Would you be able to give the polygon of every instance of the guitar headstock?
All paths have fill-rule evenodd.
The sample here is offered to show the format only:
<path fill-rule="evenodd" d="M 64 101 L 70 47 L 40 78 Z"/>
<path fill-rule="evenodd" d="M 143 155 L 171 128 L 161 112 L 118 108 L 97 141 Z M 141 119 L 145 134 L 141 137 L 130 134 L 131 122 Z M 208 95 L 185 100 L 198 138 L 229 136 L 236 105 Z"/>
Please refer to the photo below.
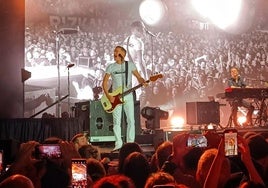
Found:
<path fill-rule="evenodd" d="M 160 78 L 163 78 L 163 74 L 159 73 L 154 73 L 156 74 L 151 75 L 149 79 L 151 81 L 155 81 Z"/>

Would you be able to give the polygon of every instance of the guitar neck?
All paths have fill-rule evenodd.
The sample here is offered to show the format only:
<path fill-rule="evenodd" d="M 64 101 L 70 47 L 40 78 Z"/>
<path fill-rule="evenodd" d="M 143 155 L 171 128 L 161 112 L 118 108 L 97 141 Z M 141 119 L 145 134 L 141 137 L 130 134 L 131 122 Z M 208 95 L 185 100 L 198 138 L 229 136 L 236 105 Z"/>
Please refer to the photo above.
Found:
<path fill-rule="evenodd" d="M 126 95 L 141 87 L 144 85 L 142 84 L 138 84 L 138 85 L 124 92 L 120 95 L 121 97 Z M 150 81 L 151 80 L 147 80 L 146 83 L 149 83 Z"/>

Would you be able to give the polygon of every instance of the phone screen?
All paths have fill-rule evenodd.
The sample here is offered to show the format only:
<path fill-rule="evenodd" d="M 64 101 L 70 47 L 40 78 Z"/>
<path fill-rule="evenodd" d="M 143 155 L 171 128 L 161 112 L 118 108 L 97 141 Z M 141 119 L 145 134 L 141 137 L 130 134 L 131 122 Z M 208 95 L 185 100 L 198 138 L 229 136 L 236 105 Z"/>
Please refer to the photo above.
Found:
<path fill-rule="evenodd" d="M 226 130 L 228 131 L 224 131 L 225 150 L 225 156 L 234 156 L 238 155 L 237 137 L 237 131 L 235 130 Z"/>
<path fill-rule="evenodd" d="M 190 147 L 207 147 L 207 140 L 205 136 L 201 134 L 190 134 L 187 141 L 187 146 Z"/>
<path fill-rule="evenodd" d="M 37 145 L 35 149 L 35 155 L 37 159 L 54 159 L 59 158 L 61 157 L 61 153 L 60 146 L 56 144 L 42 144 L 44 145 L 40 144 L 42 145 Z"/>
<path fill-rule="evenodd" d="M 72 159 L 72 187 L 75 188 L 86 188 L 87 186 L 87 170 L 86 159 Z"/>

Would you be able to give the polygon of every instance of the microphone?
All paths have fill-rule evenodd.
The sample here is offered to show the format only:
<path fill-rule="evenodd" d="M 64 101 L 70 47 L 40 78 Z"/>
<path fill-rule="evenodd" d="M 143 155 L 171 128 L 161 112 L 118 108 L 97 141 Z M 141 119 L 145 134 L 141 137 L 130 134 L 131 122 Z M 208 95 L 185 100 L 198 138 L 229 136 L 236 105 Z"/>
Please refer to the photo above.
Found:
<path fill-rule="evenodd" d="M 118 53 L 119 57 L 121 57 L 122 60 L 123 58 L 123 57 L 120 53 L 119 55 Z"/>
<path fill-rule="evenodd" d="M 79 27 L 77 28 L 62 28 L 56 33 L 59 34 L 74 34 L 78 33 L 79 29 Z"/>
<path fill-rule="evenodd" d="M 67 65 L 67 68 L 70 68 L 74 66 L 76 64 L 71 63 Z"/>

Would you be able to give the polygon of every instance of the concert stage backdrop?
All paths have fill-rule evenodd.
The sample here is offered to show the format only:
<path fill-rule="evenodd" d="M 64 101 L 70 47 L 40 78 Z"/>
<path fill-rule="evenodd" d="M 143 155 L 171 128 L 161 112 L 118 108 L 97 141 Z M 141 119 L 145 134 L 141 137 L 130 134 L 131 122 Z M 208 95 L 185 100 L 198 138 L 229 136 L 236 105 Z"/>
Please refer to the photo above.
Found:
<path fill-rule="evenodd" d="M 216 94 L 223 93 L 226 86 L 226 80 L 230 77 L 229 72 L 230 67 L 234 66 L 239 67 L 241 76 L 245 77 L 247 83 L 253 87 L 267 87 L 263 81 L 268 79 L 268 35 L 266 31 L 267 25 L 267 3 L 261 1 L 257 4 L 250 2 L 244 3 L 240 11 L 240 15 L 233 26 L 225 29 L 219 28 L 208 19 L 198 14 L 189 0 L 151 0 L 159 3 L 161 13 L 158 23 L 150 24 L 140 15 L 142 0 L 54 0 L 26 0 L 25 47 L 25 69 L 31 72 L 31 78 L 24 83 L 31 88 L 36 88 L 25 91 L 25 101 L 35 101 L 36 105 L 30 105 L 25 112 L 25 116 L 29 116 L 50 105 L 57 100 L 59 95 L 63 97 L 69 94 L 67 98 L 61 101 L 61 112 L 65 111 L 74 116 L 73 107 L 76 102 L 91 100 L 98 100 L 102 94 L 99 89 L 105 69 L 109 63 L 113 62 L 113 51 L 116 45 L 123 45 L 125 40 L 131 33 L 130 26 L 133 21 L 139 20 L 144 22 L 147 31 L 141 39 L 144 44 L 144 59 L 149 75 L 160 72 L 164 77 L 150 84 L 138 97 L 141 105 L 141 109 L 145 106 L 155 106 L 169 112 L 170 116 L 177 115 L 185 118 L 186 102 L 217 100 L 222 104 L 227 104 L 220 107 L 221 115 L 221 121 L 225 121 L 229 113 L 228 103 L 223 99 L 217 99 Z M 58 112 L 56 104 L 45 111 L 56 116 Z M 36 99 L 42 95 L 41 99 L 37 103 Z M 147 12 L 155 11 L 151 9 Z"/>

